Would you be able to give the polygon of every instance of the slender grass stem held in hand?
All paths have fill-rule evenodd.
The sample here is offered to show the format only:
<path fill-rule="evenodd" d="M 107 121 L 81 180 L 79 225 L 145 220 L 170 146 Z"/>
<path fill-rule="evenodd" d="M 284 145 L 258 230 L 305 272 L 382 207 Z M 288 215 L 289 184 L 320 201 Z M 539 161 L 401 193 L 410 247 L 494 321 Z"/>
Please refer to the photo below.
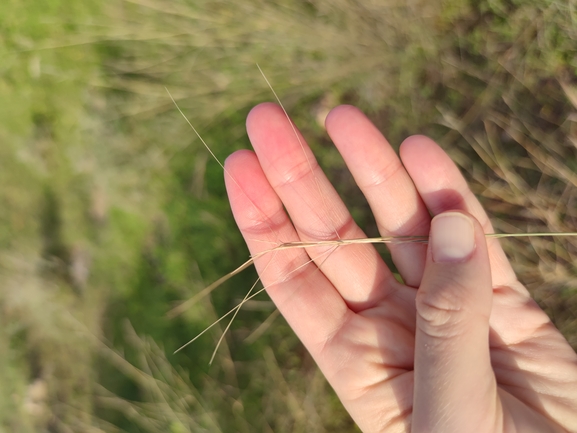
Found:
<path fill-rule="evenodd" d="M 338 231 L 334 230 L 336 239 L 319 241 L 303 241 L 281 242 L 276 246 L 252 256 L 240 266 L 217 280 L 188 300 L 183 302 L 168 312 L 168 317 L 173 318 L 181 314 L 201 299 L 208 295 L 214 290 L 233 277 L 254 264 L 255 260 L 263 256 L 280 251 L 290 249 L 322 247 L 342 247 L 355 244 L 402 244 L 415 243 L 426 244 L 430 241 L 428 236 L 393 236 L 351 239 L 343 239 L 339 237 Z M 214 359 L 217 350 L 236 315 L 245 303 L 264 291 L 267 287 L 261 289 L 254 293 L 253 292 L 259 281 L 258 278 L 241 302 L 206 328 L 199 334 L 175 351 L 177 353 L 195 341 L 210 329 L 232 314 L 231 322 L 227 325 L 215 348 L 210 360 L 210 364 Z M 577 232 L 565 232 L 561 233 L 549 232 L 537 232 L 535 233 L 489 233 L 485 235 L 487 239 L 545 237 L 562 237 L 577 236 Z M 165 89 L 177 109 L 215 161 L 219 164 L 225 173 L 236 183 L 235 179 L 227 171 L 225 167 L 216 156 L 194 126 L 182 111 L 168 89 Z M 297 131 L 290 119 L 287 112 L 275 91 L 259 65 L 256 65 L 287 118 L 299 143 L 305 154 L 303 144 Z M 312 171 L 311 162 L 306 158 L 308 167 Z M 320 188 L 315 176 L 316 188 Z"/>
<path fill-rule="evenodd" d="M 232 213 L 252 255 L 246 262 L 200 292 L 192 301 L 198 300 L 247 267 L 254 264 L 264 287 L 256 290 L 256 282 L 235 307 L 178 350 L 182 350 L 226 317 L 230 319 L 211 356 L 211 362 L 240 308 L 264 290 L 306 348 L 359 428 L 366 433 L 390 431 L 439 432 L 487 431 L 493 433 L 509 432 L 577 431 L 577 355 L 517 278 L 499 242 L 498 238 L 577 236 L 577 232 L 495 233 L 491 221 L 456 165 L 440 146 L 425 136 L 411 136 L 401 144 L 398 155 L 379 131 L 359 109 L 345 105 L 334 108 L 325 121 L 326 129 L 370 206 L 382 237 L 366 238 L 282 106 L 266 103 L 256 106 L 247 116 L 247 132 L 255 151 L 237 150 L 222 165 Z M 390 269 L 372 244 L 386 244 L 398 273 Z M 188 300 L 170 313 L 176 315 L 192 304 Z"/>

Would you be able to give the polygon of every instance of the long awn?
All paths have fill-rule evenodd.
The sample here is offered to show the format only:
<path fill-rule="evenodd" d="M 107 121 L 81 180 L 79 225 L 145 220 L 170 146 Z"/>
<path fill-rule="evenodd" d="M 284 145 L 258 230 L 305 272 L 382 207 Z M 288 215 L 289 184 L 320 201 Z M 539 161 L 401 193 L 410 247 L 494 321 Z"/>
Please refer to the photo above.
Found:
<path fill-rule="evenodd" d="M 391 236 L 351 239 L 341 239 L 334 229 L 337 239 L 318 241 L 301 241 L 283 242 L 279 240 L 276 246 L 252 256 L 237 268 L 223 276 L 186 301 L 169 311 L 168 316 L 175 317 L 183 312 L 234 276 L 251 266 L 261 257 L 272 254 L 273 258 L 276 253 L 283 250 L 291 249 L 321 247 L 331 247 L 326 251 L 322 252 L 319 257 L 313 258 L 291 271 L 289 275 L 318 259 L 326 255 L 318 267 L 317 271 L 333 252 L 338 248 L 354 244 L 385 244 L 428 243 L 428 236 Z M 257 279 L 240 303 L 219 318 L 197 335 L 177 349 L 174 353 L 181 351 L 227 317 L 232 316 L 219 339 L 209 362 L 212 363 L 223 339 L 243 305 L 277 283 L 271 284 L 258 290 L 254 291 L 260 279 Z M 491 233 L 484 235 L 489 239 L 530 237 L 564 237 L 577 236 L 577 232 L 538 232 L 530 233 L 525 232 L 521 233 Z M 213 158 L 230 177 L 236 183 L 235 179 L 228 173 L 226 169 L 180 108 L 168 89 L 166 90 L 174 105 Z M 304 145 L 283 104 L 259 65 L 257 66 L 265 81 L 287 118 L 300 145 L 304 150 Z M 307 156 L 307 163 L 311 169 L 311 164 Z M 321 189 L 315 176 L 316 186 Z"/>

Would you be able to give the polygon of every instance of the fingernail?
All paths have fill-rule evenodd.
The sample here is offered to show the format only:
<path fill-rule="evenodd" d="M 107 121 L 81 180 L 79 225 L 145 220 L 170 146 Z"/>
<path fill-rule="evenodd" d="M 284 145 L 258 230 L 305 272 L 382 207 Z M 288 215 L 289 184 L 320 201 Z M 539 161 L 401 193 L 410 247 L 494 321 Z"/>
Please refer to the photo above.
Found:
<path fill-rule="evenodd" d="M 459 212 L 448 212 L 437 216 L 432 220 L 431 229 L 432 255 L 435 262 L 459 262 L 465 260 L 473 251 L 475 247 L 474 227 L 473 223 L 469 217 Z"/>

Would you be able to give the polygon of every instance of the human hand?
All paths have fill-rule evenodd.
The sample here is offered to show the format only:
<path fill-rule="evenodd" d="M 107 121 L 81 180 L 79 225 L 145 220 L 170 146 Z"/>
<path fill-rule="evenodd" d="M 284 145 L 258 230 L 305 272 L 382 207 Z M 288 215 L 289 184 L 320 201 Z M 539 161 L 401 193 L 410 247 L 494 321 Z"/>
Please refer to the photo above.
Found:
<path fill-rule="evenodd" d="M 577 431 L 577 355 L 519 282 L 497 240 L 486 240 L 484 234 L 492 232 L 490 221 L 456 166 L 439 146 L 424 136 L 409 137 L 400 147 L 401 161 L 386 140 L 357 108 L 341 105 L 328 114 L 326 128 L 370 205 L 382 236 L 396 235 L 431 236 L 430 244 L 392 244 L 388 247 L 405 284 L 399 283 L 371 244 L 354 244 L 332 249 L 328 246 L 278 251 L 258 258 L 255 265 L 272 300 L 302 341 L 357 424 L 365 432 L 540 432 Z M 253 256 L 279 242 L 360 238 L 365 237 L 322 172 L 305 142 L 300 143 L 281 108 L 273 104 L 261 104 L 253 109 L 246 120 L 248 133 L 256 153 L 247 150 L 236 152 L 226 160 L 226 182 L 233 213 Z"/>

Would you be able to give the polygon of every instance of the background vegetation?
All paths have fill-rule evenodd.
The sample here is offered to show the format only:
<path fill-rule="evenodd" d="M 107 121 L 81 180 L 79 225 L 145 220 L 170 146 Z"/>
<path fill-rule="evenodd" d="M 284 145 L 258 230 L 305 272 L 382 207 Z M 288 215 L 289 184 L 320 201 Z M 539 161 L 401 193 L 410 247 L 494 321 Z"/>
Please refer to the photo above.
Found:
<path fill-rule="evenodd" d="M 235 149 L 249 146 L 242 123 L 252 105 L 273 98 L 255 65 L 260 64 L 360 223 L 374 236 L 374 221 L 321 127 L 326 110 L 342 102 L 360 105 L 396 146 L 410 133 L 424 133 L 436 138 L 460 165 L 489 212 L 498 231 L 575 231 L 577 226 L 577 9 L 574 0 L 411 0 L 274 0 L 147 0 L 63 1 L 5 0 L 0 3 L 0 385 L 0 432 L 253 432 L 357 431 L 312 361 L 264 295 L 240 313 L 211 367 L 207 366 L 221 327 L 174 356 L 173 351 L 241 300 L 256 275 L 249 271 L 171 320 L 168 311 L 244 261 L 248 254 L 230 216 L 220 170 L 170 103 L 165 85 L 221 160 Z M 573 345 L 577 348 L 576 242 L 570 239 L 503 240 L 520 277 Z"/>

